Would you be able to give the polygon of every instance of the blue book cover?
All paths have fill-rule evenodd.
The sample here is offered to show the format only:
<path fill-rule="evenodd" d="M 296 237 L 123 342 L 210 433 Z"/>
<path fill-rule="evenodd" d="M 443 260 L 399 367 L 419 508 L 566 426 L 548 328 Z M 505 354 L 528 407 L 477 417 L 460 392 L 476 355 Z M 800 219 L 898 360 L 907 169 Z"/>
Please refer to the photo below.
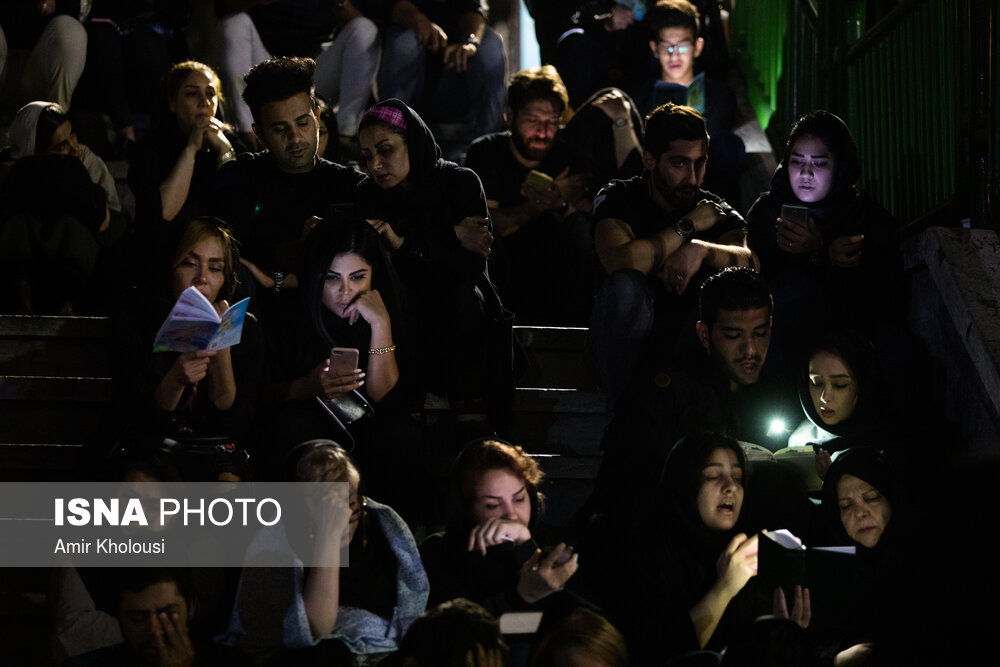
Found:
<path fill-rule="evenodd" d="M 201 292 L 192 286 L 184 290 L 157 333 L 153 346 L 154 352 L 172 351 L 179 352 L 202 350 L 214 351 L 233 346 L 240 342 L 244 323 L 250 298 L 245 298 L 227 309 L 220 318 L 214 307 Z"/>

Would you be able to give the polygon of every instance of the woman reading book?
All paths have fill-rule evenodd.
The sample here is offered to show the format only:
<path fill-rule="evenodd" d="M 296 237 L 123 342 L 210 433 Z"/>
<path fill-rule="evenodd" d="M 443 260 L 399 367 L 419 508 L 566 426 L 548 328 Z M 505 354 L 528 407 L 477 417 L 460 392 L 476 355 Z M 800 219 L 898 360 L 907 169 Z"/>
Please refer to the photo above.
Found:
<path fill-rule="evenodd" d="M 237 250 L 231 233 L 218 219 L 196 218 L 177 230 L 174 235 L 176 242 L 168 244 L 170 255 L 163 260 L 159 284 L 151 287 L 152 299 L 140 299 L 137 293 L 128 295 L 123 310 L 115 318 L 116 336 L 119 344 L 115 346 L 116 392 L 119 403 L 128 406 L 132 427 L 154 434 L 181 438 L 215 436 L 226 436 L 238 441 L 248 432 L 252 422 L 257 386 L 261 373 L 263 343 L 259 328 L 251 315 L 245 318 L 240 345 L 215 351 L 153 352 L 153 337 L 183 291 L 194 286 L 213 306 L 219 315 L 226 311 L 236 283 Z"/>
<path fill-rule="evenodd" d="M 745 487 L 749 471 L 743 449 L 734 439 L 713 433 L 695 433 L 679 440 L 668 455 L 656 495 L 626 518 L 631 526 L 623 535 L 621 521 L 608 522 L 605 534 L 592 541 L 598 562 L 594 570 L 603 574 L 591 581 L 600 602 L 630 641 L 630 652 L 636 664 L 648 664 L 690 651 L 704 650 L 721 651 L 738 625 L 752 621 L 755 614 L 747 585 L 757 572 L 758 537 L 741 522 Z M 803 626 L 808 625 L 809 593 L 800 589 L 792 602 L 791 618 Z M 660 609 L 652 613 L 623 592 L 641 590 L 651 599 L 660 601 Z M 789 617 L 787 600 L 775 598 L 774 614 Z"/>

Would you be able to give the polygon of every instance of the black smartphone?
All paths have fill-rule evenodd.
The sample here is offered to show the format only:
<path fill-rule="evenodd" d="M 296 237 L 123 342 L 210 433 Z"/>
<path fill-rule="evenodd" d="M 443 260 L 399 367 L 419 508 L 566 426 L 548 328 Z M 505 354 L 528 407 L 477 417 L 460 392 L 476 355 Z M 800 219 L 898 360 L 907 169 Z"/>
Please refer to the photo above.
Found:
<path fill-rule="evenodd" d="M 790 205 L 785 204 L 781 208 L 781 218 L 798 225 L 804 228 L 808 226 L 809 213 L 809 209 L 806 207 Z"/>

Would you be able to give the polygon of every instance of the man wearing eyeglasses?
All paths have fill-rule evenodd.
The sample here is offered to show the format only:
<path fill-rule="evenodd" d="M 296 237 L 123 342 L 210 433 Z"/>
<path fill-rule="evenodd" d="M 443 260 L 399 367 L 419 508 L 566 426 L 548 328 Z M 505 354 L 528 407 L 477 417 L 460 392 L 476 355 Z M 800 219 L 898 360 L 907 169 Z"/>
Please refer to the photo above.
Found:
<path fill-rule="evenodd" d="M 703 116 L 711 139 L 709 163 L 705 178 L 705 188 L 733 201 L 739 196 L 738 182 L 739 171 L 745 155 L 745 146 L 741 138 L 733 132 L 737 122 L 737 108 L 735 96 L 727 84 L 703 73 L 696 73 L 696 60 L 707 53 L 704 39 L 700 35 L 701 18 L 695 6 L 687 0 L 659 0 L 646 15 L 644 21 L 650 32 L 649 48 L 660 67 L 659 77 L 647 81 L 637 94 L 636 100 L 642 110 L 647 113 L 666 102 L 691 106 Z"/>

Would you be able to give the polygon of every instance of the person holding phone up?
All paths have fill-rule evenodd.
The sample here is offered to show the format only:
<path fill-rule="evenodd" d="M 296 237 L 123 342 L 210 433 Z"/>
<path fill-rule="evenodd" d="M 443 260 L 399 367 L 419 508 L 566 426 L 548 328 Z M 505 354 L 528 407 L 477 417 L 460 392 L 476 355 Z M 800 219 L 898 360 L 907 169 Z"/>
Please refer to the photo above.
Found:
<path fill-rule="evenodd" d="M 806 341 L 815 338 L 811 334 L 832 326 L 853 326 L 871 334 L 873 326 L 893 316 L 894 310 L 888 305 L 902 301 L 894 297 L 899 291 L 900 263 L 896 238 L 897 221 L 857 186 L 861 171 L 857 147 L 847 125 L 837 116 L 826 111 L 815 111 L 799 119 L 793 126 L 782 159 L 772 179 L 770 192 L 762 193 L 749 211 L 749 245 L 760 258 L 761 270 L 772 284 L 776 309 L 787 315 L 785 331 L 790 340 Z"/>

